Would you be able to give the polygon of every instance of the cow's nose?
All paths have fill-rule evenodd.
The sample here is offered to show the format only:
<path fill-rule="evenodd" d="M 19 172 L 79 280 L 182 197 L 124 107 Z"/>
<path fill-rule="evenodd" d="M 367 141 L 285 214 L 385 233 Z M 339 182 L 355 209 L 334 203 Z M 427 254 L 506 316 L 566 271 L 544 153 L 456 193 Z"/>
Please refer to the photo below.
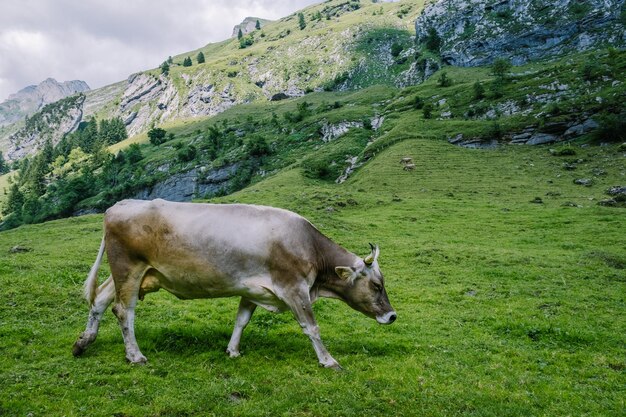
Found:
<path fill-rule="evenodd" d="M 395 312 L 393 313 L 389 316 L 389 323 L 393 323 L 396 319 L 397 318 L 397 314 Z"/>

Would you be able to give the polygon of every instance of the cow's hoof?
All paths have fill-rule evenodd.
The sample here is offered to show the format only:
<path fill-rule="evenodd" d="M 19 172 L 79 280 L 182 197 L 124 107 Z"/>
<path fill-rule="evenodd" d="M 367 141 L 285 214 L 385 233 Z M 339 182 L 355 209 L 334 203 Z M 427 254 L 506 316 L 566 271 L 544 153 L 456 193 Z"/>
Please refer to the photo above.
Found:
<path fill-rule="evenodd" d="M 339 364 L 339 363 L 335 361 L 324 364 L 319 364 L 322 366 L 326 368 L 333 369 L 337 371 L 342 371 L 343 369 Z"/>
<path fill-rule="evenodd" d="M 84 353 L 85 349 L 85 348 L 80 345 L 78 341 L 73 345 L 72 352 L 72 353 L 74 357 L 78 357 L 80 356 Z"/>
<path fill-rule="evenodd" d="M 144 365 L 147 363 L 147 359 L 145 356 L 141 355 L 135 355 L 137 356 L 129 357 L 127 356 L 126 358 L 129 363 L 139 365 Z"/>
<path fill-rule="evenodd" d="M 228 354 L 230 358 L 236 358 L 240 356 L 240 352 L 238 351 L 233 350 L 229 349 L 226 349 L 226 353 Z"/>

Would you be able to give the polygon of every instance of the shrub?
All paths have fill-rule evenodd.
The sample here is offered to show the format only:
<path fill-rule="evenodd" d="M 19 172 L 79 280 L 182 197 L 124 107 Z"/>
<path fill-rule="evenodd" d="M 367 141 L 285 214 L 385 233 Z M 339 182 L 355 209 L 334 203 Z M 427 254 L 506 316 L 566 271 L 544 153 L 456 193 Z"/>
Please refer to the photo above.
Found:
<path fill-rule="evenodd" d="M 396 42 L 397 43 L 393 43 L 391 47 L 391 55 L 395 58 L 399 56 L 403 49 L 402 45 Z"/>
<path fill-rule="evenodd" d="M 195 146 L 191 145 L 187 145 L 182 147 L 178 150 L 177 155 L 178 159 L 182 162 L 187 162 L 191 161 L 195 158 L 197 154 L 197 150 Z"/>
<path fill-rule="evenodd" d="M 440 75 L 437 82 L 440 87 L 448 87 L 452 85 L 453 83 L 452 79 L 449 77 L 448 77 L 446 72 L 445 71 L 440 74 Z"/>
<path fill-rule="evenodd" d="M 604 70 L 602 66 L 598 62 L 594 61 L 586 62 L 580 70 L 581 77 L 585 80 L 590 82 L 598 79 L 604 74 Z"/>
<path fill-rule="evenodd" d="M 499 78 L 495 80 L 490 84 L 490 89 L 491 97 L 497 99 L 497 98 L 501 98 L 504 94 L 504 84 L 503 79 Z"/>
<path fill-rule="evenodd" d="M 301 30 L 305 29 L 306 25 L 305 17 L 304 16 L 302 12 L 298 13 L 298 22 L 300 30 Z"/>
<path fill-rule="evenodd" d="M 434 106 L 431 104 L 433 103 L 425 103 L 423 106 L 422 110 L 423 112 L 423 117 L 426 119 L 430 119 L 433 117 L 432 113 L 434 109 Z"/>
<path fill-rule="evenodd" d="M 415 96 L 412 102 L 412 106 L 416 109 L 418 110 L 423 108 L 425 103 L 421 96 Z"/>
<path fill-rule="evenodd" d="M 505 58 L 499 58 L 493 61 L 492 68 L 492 73 L 496 76 L 500 78 L 505 78 L 512 66 L 510 60 Z"/>
<path fill-rule="evenodd" d="M 184 67 L 188 67 L 192 65 L 192 61 L 190 57 L 188 55 L 183 61 L 183 65 Z"/>
<path fill-rule="evenodd" d="M 167 133 L 164 129 L 158 128 L 152 128 L 147 133 L 149 140 L 153 145 L 157 146 L 165 142 L 166 133 Z"/>
<path fill-rule="evenodd" d="M 622 113 L 623 114 L 604 114 L 599 117 L 598 120 L 599 127 L 593 133 L 594 140 L 598 142 L 617 142 L 626 140 L 626 114 Z"/>
<path fill-rule="evenodd" d="M 441 46 L 441 39 L 439 35 L 434 27 L 430 27 L 425 38 L 424 38 L 423 42 L 426 48 L 427 49 L 435 53 L 439 53 Z"/>
<path fill-rule="evenodd" d="M 206 63 L 205 62 L 205 57 L 203 53 L 204 52 L 199 52 L 197 56 L 197 60 L 198 64 Z"/>
<path fill-rule="evenodd" d="M 479 100 L 484 98 L 485 96 L 485 90 L 482 84 L 478 81 L 476 81 L 473 86 L 473 95 L 474 99 Z"/>

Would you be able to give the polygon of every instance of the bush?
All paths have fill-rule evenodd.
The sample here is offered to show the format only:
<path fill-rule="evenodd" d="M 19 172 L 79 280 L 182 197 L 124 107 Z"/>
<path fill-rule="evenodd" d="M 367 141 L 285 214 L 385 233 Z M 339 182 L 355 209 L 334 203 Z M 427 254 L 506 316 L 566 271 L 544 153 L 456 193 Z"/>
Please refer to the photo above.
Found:
<path fill-rule="evenodd" d="M 484 98 L 485 96 L 485 90 L 482 84 L 478 81 L 476 81 L 473 86 L 473 95 L 474 99 L 479 100 Z"/>
<path fill-rule="evenodd" d="M 182 147 L 178 150 L 177 155 L 178 159 L 182 162 L 187 162 L 191 161 L 195 158 L 197 154 L 197 150 L 195 146 L 191 145 L 187 145 Z"/>
<path fill-rule="evenodd" d="M 598 119 L 599 127 L 593 133 L 594 140 L 598 142 L 617 142 L 626 140 L 626 114 L 622 113 L 623 114 L 607 114 L 601 115 Z"/>
<path fill-rule="evenodd" d="M 158 128 L 152 128 L 147 133 L 150 143 L 156 146 L 157 146 L 165 142 L 166 133 L 167 133 L 164 129 Z"/>
<path fill-rule="evenodd" d="M 602 66 L 598 62 L 594 61 L 590 61 L 586 63 L 580 70 L 580 74 L 583 79 L 590 82 L 599 79 L 604 74 L 604 70 Z"/>
<path fill-rule="evenodd" d="M 242 38 L 241 37 L 239 45 L 240 49 L 244 49 L 252 45 L 253 45 L 254 41 L 252 37 L 253 36 L 246 36 Z"/>
<path fill-rule="evenodd" d="M 445 71 L 440 74 L 440 75 L 437 82 L 440 87 L 448 87 L 452 85 L 453 83 L 452 79 L 448 77 L 446 72 Z"/>
<path fill-rule="evenodd" d="M 205 57 L 203 53 L 204 52 L 199 52 L 197 56 L 197 60 L 198 64 L 206 63 L 205 62 Z"/>
<path fill-rule="evenodd" d="M 270 154 L 270 148 L 266 141 L 263 137 L 255 135 L 249 141 L 247 145 L 249 155 L 257 157 L 265 156 Z"/>
<path fill-rule="evenodd" d="M 495 99 L 503 97 L 504 93 L 504 83 L 501 78 L 499 78 L 495 80 L 490 84 L 490 89 L 491 97 Z"/>
<path fill-rule="evenodd" d="M 184 67 L 188 67 L 192 65 L 192 61 L 190 57 L 186 57 L 183 61 L 183 65 Z"/>
<path fill-rule="evenodd" d="M 431 119 L 433 116 L 432 111 L 433 113 L 434 107 L 431 103 L 427 103 L 425 104 L 424 104 L 422 109 L 423 113 L 423 117 L 426 119 Z"/>
<path fill-rule="evenodd" d="M 395 58 L 399 56 L 403 49 L 402 45 L 396 42 L 391 47 L 391 55 Z"/>
<path fill-rule="evenodd" d="M 492 73 L 496 76 L 500 78 L 505 78 L 512 66 L 510 60 L 505 58 L 498 58 L 493 62 L 492 67 Z"/>
<path fill-rule="evenodd" d="M 418 110 L 423 108 L 425 103 L 423 99 L 419 96 L 415 96 L 412 103 L 413 107 Z"/>
<path fill-rule="evenodd" d="M 435 28 L 429 28 L 426 36 L 423 41 L 426 48 L 432 52 L 439 53 L 441 46 L 441 39 Z"/>

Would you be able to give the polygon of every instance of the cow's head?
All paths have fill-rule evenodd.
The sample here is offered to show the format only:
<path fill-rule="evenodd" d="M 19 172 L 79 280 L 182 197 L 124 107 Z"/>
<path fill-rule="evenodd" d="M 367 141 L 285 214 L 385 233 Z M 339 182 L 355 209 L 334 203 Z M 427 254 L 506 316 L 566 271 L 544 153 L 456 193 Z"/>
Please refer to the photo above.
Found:
<path fill-rule="evenodd" d="M 351 266 L 339 266 L 334 269 L 337 275 L 348 284 L 343 289 L 341 296 L 351 307 L 370 317 L 374 318 L 381 324 L 390 324 L 396 319 L 397 315 L 390 303 L 384 285 L 384 278 L 377 261 L 380 251 L 377 245 L 370 244 L 371 249 L 371 253 L 355 265 Z"/>

